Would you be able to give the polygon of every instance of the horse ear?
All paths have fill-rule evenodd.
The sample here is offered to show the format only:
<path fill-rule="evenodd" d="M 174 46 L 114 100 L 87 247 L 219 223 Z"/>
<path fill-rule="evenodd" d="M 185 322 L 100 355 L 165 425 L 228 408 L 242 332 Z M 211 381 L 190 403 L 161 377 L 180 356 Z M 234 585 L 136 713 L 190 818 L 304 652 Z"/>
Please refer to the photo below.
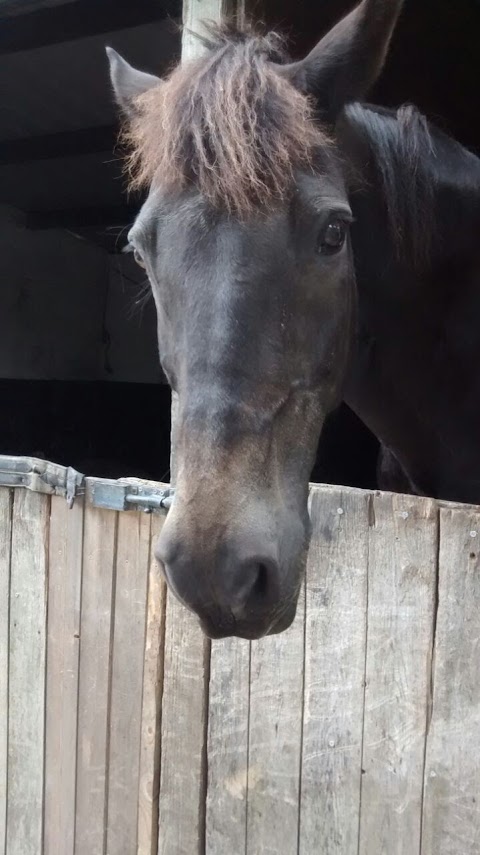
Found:
<path fill-rule="evenodd" d="M 147 91 L 161 82 L 161 78 L 138 70 L 134 68 L 125 60 L 111 47 L 106 47 L 106 52 L 108 57 L 110 68 L 110 76 L 116 100 L 120 108 L 127 116 L 132 117 L 135 113 L 134 101 L 135 97 Z"/>
<path fill-rule="evenodd" d="M 280 72 L 289 78 L 298 89 L 315 97 L 321 115 L 333 122 L 346 103 L 363 98 L 379 76 L 385 60 L 392 34 L 403 4 L 403 0 L 365 0 L 331 29 L 304 60 L 280 67 Z"/>

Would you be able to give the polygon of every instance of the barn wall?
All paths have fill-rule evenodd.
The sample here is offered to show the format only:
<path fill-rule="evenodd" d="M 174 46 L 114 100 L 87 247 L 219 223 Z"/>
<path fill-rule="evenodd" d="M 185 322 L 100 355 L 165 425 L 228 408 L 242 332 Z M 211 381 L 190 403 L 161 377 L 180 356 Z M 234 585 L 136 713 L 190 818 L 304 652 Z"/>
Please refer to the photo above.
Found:
<path fill-rule="evenodd" d="M 0 212 L 0 277 L 2 296 L 2 310 L 0 314 L 0 378 L 39 380 L 95 380 L 152 383 L 162 380 L 157 356 L 154 306 L 151 301 L 144 306 L 139 304 L 142 278 L 131 259 L 113 255 L 63 230 L 32 231 L 25 228 L 22 215 L 12 209 L 4 208 Z"/>
<path fill-rule="evenodd" d="M 101 369 L 101 379 L 128 382 L 155 383 L 164 382 L 158 355 L 155 305 L 144 273 L 131 258 L 120 255 L 109 256 L 108 292 L 106 302 L 105 327 L 109 340 L 107 349 L 104 348 Z"/>
<path fill-rule="evenodd" d="M 98 375 L 99 345 L 101 338 L 102 308 L 108 269 L 106 256 L 98 249 L 84 244 L 62 231 L 31 232 L 24 227 L 20 215 L 2 210 L 0 240 L 0 276 L 2 295 L 2 311 L 0 317 L 0 377 L 32 379 L 73 379 L 94 378 Z"/>

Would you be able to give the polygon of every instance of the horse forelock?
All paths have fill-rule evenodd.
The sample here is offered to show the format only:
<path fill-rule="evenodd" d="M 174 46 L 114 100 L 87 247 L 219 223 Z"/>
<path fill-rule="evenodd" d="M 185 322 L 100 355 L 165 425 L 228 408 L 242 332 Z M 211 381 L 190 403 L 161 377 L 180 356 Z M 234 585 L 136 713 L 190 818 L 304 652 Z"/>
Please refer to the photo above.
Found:
<path fill-rule="evenodd" d="M 126 127 L 124 138 L 131 151 L 127 161 L 130 184 L 135 188 L 156 185 L 168 191 L 182 190 L 193 184 L 214 205 L 241 216 L 260 208 L 269 208 L 288 193 L 296 168 L 313 168 L 316 151 L 330 145 L 327 134 L 314 119 L 314 109 L 311 101 L 279 73 L 275 63 L 282 59 L 281 43 L 276 33 L 261 37 L 253 32 L 245 33 L 226 27 L 211 27 L 207 41 L 208 53 L 200 59 L 177 66 L 168 78 L 136 99 L 134 116 Z"/>

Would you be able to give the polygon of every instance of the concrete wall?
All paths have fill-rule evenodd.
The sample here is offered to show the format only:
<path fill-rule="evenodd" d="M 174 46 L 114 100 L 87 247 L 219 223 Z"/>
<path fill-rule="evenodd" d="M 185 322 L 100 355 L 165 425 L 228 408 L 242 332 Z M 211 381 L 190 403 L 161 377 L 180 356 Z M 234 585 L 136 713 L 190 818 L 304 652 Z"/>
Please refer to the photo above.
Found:
<path fill-rule="evenodd" d="M 0 211 L 0 378 L 20 379 L 99 380 L 138 382 L 161 382 L 157 353 L 154 306 L 151 300 L 143 308 L 138 304 L 142 275 L 130 258 L 109 255 L 103 250 L 62 230 L 32 231 L 25 229 L 21 213 L 3 207 Z"/>

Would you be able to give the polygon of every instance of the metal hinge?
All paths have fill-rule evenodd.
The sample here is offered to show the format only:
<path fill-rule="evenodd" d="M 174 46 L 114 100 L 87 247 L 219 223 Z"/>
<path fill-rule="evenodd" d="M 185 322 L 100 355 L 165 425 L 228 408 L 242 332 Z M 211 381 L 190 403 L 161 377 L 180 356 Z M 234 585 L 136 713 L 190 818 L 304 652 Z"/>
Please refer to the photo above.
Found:
<path fill-rule="evenodd" d="M 129 479 L 113 480 L 88 478 L 86 489 L 88 502 L 96 507 L 118 511 L 135 510 L 142 510 L 147 513 L 162 510 L 168 511 L 173 501 L 173 490 L 167 487 L 163 487 L 152 482 L 146 482 L 136 479 Z"/>
<path fill-rule="evenodd" d="M 66 498 L 68 504 L 71 508 L 75 498 L 84 493 L 84 476 L 72 468 L 51 463 L 42 459 L 26 457 L 13 457 L 0 455 L 0 486 L 11 487 L 23 487 L 32 491 L 46 494 L 62 496 Z"/>

